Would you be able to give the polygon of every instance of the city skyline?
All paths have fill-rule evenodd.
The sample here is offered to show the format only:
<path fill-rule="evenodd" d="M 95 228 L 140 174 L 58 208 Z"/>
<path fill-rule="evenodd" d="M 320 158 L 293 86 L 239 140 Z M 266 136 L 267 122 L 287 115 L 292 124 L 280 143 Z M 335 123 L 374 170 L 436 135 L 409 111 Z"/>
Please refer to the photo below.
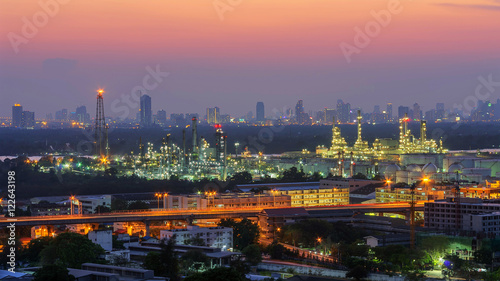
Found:
<path fill-rule="evenodd" d="M 456 1 L 452 4 L 429 1 L 399 1 L 400 9 L 391 15 L 391 21 L 357 53 L 351 54 L 347 62 L 342 43 L 355 46 L 356 28 L 363 29 L 389 7 L 387 1 L 371 1 L 360 6 L 344 1 L 333 3 L 318 0 L 305 2 L 261 1 L 244 2 L 221 14 L 211 2 L 200 3 L 195 10 L 185 4 L 156 1 L 151 6 L 128 2 L 117 9 L 112 1 L 61 4 L 45 25 L 35 26 L 37 32 L 21 43 L 16 35 L 21 36 L 37 12 L 44 11 L 37 3 L 3 2 L 0 53 L 4 66 L 0 72 L 4 101 L 0 107 L 0 116 L 9 116 L 11 104 L 20 103 L 42 116 L 58 110 L 83 105 L 92 108 L 95 88 L 102 87 L 106 90 L 105 110 L 112 116 L 111 101 L 122 102 L 124 96 L 131 96 L 134 88 L 143 85 L 144 78 L 150 75 L 148 91 L 144 93 L 153 97 L 161 108 L 153 107 L 153 112 L 163 109 L 169 112 L 204 112 L 208 106 L 217 106 L 232 115 L 255 110 L 255 102 L 264 101 L 268 110 L 282 107 L 284 103 L 293 108 L 298 99 L 304 99 L 305 107 L 315 111 L 324 107 L 325 101 L 331 100 L 333 106 L 338 98 L 351 103 L 357 102 L 366 111 L 376 104 L 412 105 L 415 101 L 428 110 L 437 102 L 445 102 L 447 107 L 464 104 L 480 83 L 478 77 L 499 81 L 498 58 L 496 51 L 500 45 L 498 38 L 490 35 L 499 30 L 498 3 L 494 1 Z M 92 11 L 92 23 L 88 22 L 87 11 Z M 492 100 L 498 98 L 498 92 L 491 95 Z M 254 20 L 257 12 L 260 20 Z"/>

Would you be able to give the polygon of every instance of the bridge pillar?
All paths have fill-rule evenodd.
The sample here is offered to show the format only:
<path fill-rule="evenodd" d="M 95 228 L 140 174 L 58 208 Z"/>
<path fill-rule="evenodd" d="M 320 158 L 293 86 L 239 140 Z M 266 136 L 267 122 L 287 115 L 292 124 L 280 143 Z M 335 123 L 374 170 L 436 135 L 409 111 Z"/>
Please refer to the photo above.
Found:
<path fill-rule="evenodd" d="M 146 231 L 145 236 L 150 236 L 150 222 L 149 220 L 145 220 L 144 222 Z"/>
<path fill-rule="evenodd" d="M 384 213 L 383 212 L 379 212 L 378 216 L 380 217 L 384 216 Z"/>

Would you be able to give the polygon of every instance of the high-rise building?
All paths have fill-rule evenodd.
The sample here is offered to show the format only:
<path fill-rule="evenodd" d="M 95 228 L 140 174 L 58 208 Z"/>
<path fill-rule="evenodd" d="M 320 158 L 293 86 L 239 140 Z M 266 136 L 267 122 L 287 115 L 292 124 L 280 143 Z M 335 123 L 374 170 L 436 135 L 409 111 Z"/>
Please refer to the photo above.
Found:
<path fill-rule="evenodd" d="M 350 120 L 351 111 L 351 107 L 349 103 L 344 103 L 343 100 L 339 99 L 338 98 L 337 105 L 337 121 L 340 123 L 348 123 Z"/>
<path fill-rule="evenodd" d="M 413 115 L 412 117 L 414 121 L 418 121 L 422 119 L 421 116 L 421 111 L 420 107 L 418 103 L 415 103 L 413 106 Z"/>
<path fill-rule="evenodd" d="M 151 97 L 147 95 L 142 95 L 140 98 L 140 113 L 141 119 L 140 121 L 142 126 L 146 127 L 150 127 L 152 124 L 152 118 L 151 101 Z"/>
<path fill-rule="evenodd" d="M 89 121 L 89 116 L 86 109 L 86 106 L 80 106 L 76 108 L 75 116 L 76 116 L 75 121 L 82 123 L 88 123 Z"/>
<path fill-rule="evenodd" d="M 445 110 L 444 103 L 437 103 L 436 106 L 436 119 L 438 119 L 443 120 L 445 116 Z"/>
<path fill-rule="evenodd" d="M 265 121 L 265 112 L 264 103 L 262 102 L 257 102 L 256 109 L 256 121 L 260 122 Z"/>
<path fill-rule="evenodd" d="M 401 106 L 399 106 L 398 109 L 398 118 L 401 119 L 405 118 L 405 115 L 408 115 L 409 111 L 409 107 Z"/>
<path fill-rule="evenodd" d="M 387 103 L 386 111 L 387 117 L 388 122 L 391 122 L 392 121 L 393 113 L 392 103 Z"/>
<path fill-rule="evenodd" d="M 26 111 L 22 111 L 22 116 L 21 127 L 27 129 L 33 129 L 35 126 L 35 117 L 34 112 Z"/>
<path fill-rule="evenodd" d="M 298 124 L 304 124 L 305 120 L 304 119 L 304 111 L 303 100 L 299 100 L 296 105 L 295 110 L 295 112 L 296 120 Z"/>
<path fill-rule="evenodd" d="M 12 127 L 21 127 L 22 119 L 22 115 L 23 109 L 21 105 L 19 104 L 14 104 L 16 105 L 12 106 Z"/>
<path fill-rule="evenodd" d="M 334 117 L 336 117 L 336 110 L 332 109 L 325 108 L 324 110 L 323 119 L 324 117 L 323 123 L 326 124 L 331 124 Z"/>
<path fill-rule="evenodd" d="M 166 111 L 164 110 L 159 110 L 156 115 L 156 119 L 158 123 L 162 125 L 166 124 Z"/>
<path fill-rule="evenodd" d="M 218 107 L 214 107 L 212 108 L 207 108 L 207 123 L 210 124 L 215 124 L 219 123 L 220 115 L 220 110 Z"/>

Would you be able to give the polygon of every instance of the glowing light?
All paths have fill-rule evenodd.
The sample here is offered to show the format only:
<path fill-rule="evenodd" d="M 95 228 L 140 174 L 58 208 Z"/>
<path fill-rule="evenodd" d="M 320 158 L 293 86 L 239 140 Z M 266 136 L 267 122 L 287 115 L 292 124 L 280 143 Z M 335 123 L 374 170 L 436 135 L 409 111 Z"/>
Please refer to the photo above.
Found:
<path fill-rule="evenodd" d="M 102 89 L 98 89 L 97 91 L 99 95 L 102 95 L 104 92 L 104 90 Z"/>

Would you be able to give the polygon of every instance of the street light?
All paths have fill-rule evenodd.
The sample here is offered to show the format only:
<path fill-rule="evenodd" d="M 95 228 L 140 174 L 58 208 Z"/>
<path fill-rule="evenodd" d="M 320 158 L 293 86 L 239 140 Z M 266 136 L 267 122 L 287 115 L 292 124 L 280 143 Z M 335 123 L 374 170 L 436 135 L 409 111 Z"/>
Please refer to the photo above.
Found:
<path fill-rule="evenodd" d="M 429 182 L 429 178 L 425 177 L 424 177 L 422 181 L 423 181 L 424 185 L 424 189 L 426 193 L 428 200 L 428 201 L 430 200 L 429 195 L 429 191 L 427 187 L 427 182 Z"/>

